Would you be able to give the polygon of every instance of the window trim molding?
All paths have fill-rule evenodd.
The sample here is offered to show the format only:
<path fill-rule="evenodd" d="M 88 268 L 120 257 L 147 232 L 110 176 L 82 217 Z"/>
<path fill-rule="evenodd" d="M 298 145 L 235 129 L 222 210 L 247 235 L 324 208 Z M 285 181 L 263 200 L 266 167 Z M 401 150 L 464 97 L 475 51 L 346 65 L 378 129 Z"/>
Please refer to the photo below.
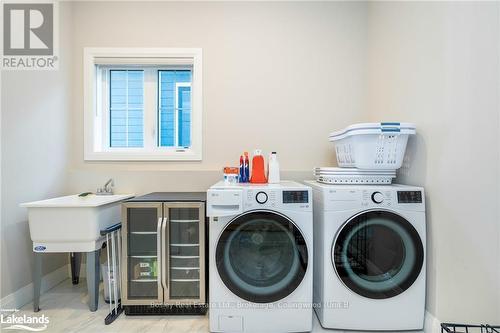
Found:
<path fill-rule="evenodd" d="M 202 92 L 202 48 L 84 48 L 83 80 L 84 88 L 84 161 L 202 161 L 202 140 L 203 130 L 202 121 L 203 117 Z M 177 63 L 192 61 L 192 111 L 191 148 L 185 149 L 176 147 L 134 148 L 113 148 L 112 151 L 101 147 L 102 139 L 96 140 L 102 133 L 102 124 L 97 121 L 102 111 L 97 102 L 98 95 L 103 93 L 97 91 L 96 81 L 100 76 L 97 66 L 100 59 L 108 59 L 113 63 L 113 58 L 117 59 L 117 65 L 125 65 L 128 59 L 134 62 L 141 61 L 146 66 L 150 66 L 152 61 L 161 66 L 169 63 L 169 59 Z M 145 133 L 151 129 L 144 128 Z"/>
<path fill-rule="evenodd" d="M 175 146 L 179 146 L 179 108 L 179 88 L 182 87 L 187 87 L 191 88 L 192 84 L 188 82 L 176 82 L 175 87 L 174 100 L 175 120 L 175 124 L 174 129 L 175 127 L 174 140 Z M 191 127 L 191 131 L 192 133 L 192 129 Z"/>

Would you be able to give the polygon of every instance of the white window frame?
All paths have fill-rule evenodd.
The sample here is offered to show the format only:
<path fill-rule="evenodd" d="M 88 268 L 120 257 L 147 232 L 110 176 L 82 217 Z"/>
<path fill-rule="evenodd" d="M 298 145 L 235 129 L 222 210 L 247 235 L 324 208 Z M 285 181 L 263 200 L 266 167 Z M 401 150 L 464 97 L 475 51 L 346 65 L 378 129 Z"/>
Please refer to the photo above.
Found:
<path fill-rule="evenodd" d="M 174 136 L 174 145 L 178 147 L 179 141 L 179 102 L 178 98 L 179 94 L 179 88 L 182 87 L 191 87 L 191 83 L 189 82 L 176 82 L 175 86 L 174 103 L 174 108 L 175 112 L 174 117 L 174 131 L 175 129 Z"/>
<path fill-rule="evenodd" d="M 84 159 L 90 161 L 202 161 L 202 50 L 198 48 L 84 48 Z M 134 65 L 145 69 L 144 76 L 144 147 L 133 147 L 127 148 L 109 147 L 109 110 L 105 110 L 109 88 L 109 81 L 98 67 L 109 69 L 130 69 Z M 159 146 L 158 95 L 156 74 L 158 69 L 179 69 L 186 68 L 187 63 L 192 70 L 191 93 L 191 144 L 189 148 Z M 154 115 L 146 110 L 156 110 Z"/>

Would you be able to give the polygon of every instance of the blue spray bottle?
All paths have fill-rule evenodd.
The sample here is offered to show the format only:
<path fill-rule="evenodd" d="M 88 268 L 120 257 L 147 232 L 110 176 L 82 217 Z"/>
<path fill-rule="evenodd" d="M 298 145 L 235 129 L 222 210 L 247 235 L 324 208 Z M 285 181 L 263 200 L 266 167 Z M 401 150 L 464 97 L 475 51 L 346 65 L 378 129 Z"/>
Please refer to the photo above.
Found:
<path fill-rule="evenodd" d="M 244 168 L 244 182 L 249 182 L 250 176 L 249 159 L 248 152 L 244 152 L 244 163 L 243 161 Z"/>
<path fill-rule="evenodd" d="M 244 160 L 243 155 L 240 155 L 239 166 L 239 181 L 240 183 L 244 183 L 245 181 L 245 177 Z"/>

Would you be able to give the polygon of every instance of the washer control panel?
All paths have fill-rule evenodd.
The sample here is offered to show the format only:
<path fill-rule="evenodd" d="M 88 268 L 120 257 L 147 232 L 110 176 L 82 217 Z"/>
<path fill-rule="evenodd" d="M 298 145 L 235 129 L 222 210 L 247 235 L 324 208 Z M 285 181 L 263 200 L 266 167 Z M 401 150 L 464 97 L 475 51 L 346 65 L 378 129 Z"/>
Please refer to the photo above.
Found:
<path fill-rule="evenodd" d="M 269 208 L 275 208 L 279 203 L 277 200 L 277 194 L 275 190 L 248 189 L 244 198 L 244 204 L 247 209 L 256 209 L 268 207 Z"/>
<path fill-rule="evenodd" d="M 254 189 L 250 188 L 245 191 L 244 202 L 245 209 L 275 209 L 304 210 L 308 210 L 312 207 L 311 202 L 312 196 L 310 190 L 269 189 Z"/>

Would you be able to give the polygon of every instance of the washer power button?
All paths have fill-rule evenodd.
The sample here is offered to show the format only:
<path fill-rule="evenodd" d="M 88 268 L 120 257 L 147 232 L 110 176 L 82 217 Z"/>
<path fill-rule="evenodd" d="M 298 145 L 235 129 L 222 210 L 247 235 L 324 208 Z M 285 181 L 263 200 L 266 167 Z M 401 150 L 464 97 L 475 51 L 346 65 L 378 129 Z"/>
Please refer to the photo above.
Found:
<path fill-rule="evenodd" d="M 268 195 L 264 192 L 261 191 L 256 194 L 256 200 L 259 204 L 263 204 L 267 202 L 268 198 Z"/>

